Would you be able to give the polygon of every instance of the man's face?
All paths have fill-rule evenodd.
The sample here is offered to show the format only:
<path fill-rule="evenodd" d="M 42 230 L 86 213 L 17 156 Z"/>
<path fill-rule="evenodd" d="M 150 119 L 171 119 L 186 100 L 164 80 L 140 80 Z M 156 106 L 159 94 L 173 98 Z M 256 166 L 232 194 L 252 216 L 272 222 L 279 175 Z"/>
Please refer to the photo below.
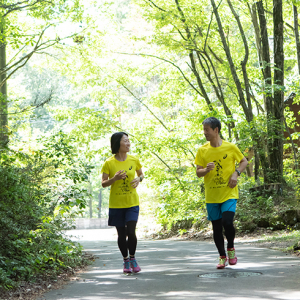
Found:
<path fill-rule="evenodd" d="M 217 126 L 214 130 L 209 126 L 211 125 L 203 125 L 203 131 L 207 141 L 211 141 L 212 140 L 218 136 L 218 130 Z"/>

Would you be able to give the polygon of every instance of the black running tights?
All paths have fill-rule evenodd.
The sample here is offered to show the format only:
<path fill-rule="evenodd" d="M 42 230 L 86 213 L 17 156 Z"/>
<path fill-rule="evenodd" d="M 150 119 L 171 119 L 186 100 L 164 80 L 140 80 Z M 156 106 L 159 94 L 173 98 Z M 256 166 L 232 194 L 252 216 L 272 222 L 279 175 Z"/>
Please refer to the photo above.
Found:
<path fill-rule="evenodd" d="M 121 252 L 124 258 L 128 257 L 128 249 L 129 251 L 130 256 L 134 256 L 135 254 L 137 243 L 137 238 L 135 233 L 137 221 L 129 221 L 126 225 L 125 227 L 116 227 L 118 234 L 118 245 Z"/>
<path fill-rule="evenodd" d="M 223 228 L 224 228 L 227 241 L 227 248 L 234 248 L 235 229 L 233 225 L 233 221 L 235 213 L 233 212 L 227 211 L 222 214 L 222 218 L 218 220 L 212 221 L 213 231 L 213 235 L 214 241 L 220 255 L 221 256 L 226 256 L 225 248 L 224 243 Z"/>

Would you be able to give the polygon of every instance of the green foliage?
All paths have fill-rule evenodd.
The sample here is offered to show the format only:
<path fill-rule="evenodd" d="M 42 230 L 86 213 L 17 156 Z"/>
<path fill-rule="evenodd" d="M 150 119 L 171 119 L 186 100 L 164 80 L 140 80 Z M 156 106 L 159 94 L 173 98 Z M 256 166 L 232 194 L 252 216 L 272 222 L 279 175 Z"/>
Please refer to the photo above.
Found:
<path fill-rule="evenodd" d="M 26 153 L 10 150 L 2 150 L 0 158 L 1 162 L 0 169 L 0 224 L 1 228 L 0 237 L 1 242 L 0 251 L 0 287 L 5 288 L 12 288 L 21 280 L 32 280 L 36 275 L 53 276 L 69 266 L 79 265 L 83 262 L 81 247 L 65 238 L 62 231 L 70 226 L 69 218 L 74 216 L 85 207 L 86 191 L 78 189 L 76 184 L 86 181 L 91 167 L 78 158 L 76 151 L 65 134 L 59 132 L 55 135 L 43 139 L 43 149 Z"/>
<path fill-rule="evenodd" d="M 159 0 L 152 3 L 128 0 L 102 3 L 93 0 L 82 2 L 82 8 L 79 1 L 58 1 L 38 1 L 36 9 L 29 12 L 26 19 L 20 20 L 16 11 L 6 19 L 6 37 L 11 51 L 25 46 L 30 48 L 37 40 L 41 29 L 40 24 L 47 27 L 51 19 L 61 24 L 53 27 L 54 36 L 44 36 L 45 41 L 52 39 L 61 45 L 50 54 L 57 59 L 38 59 L 17 82 L 30 81 L 26 88 L 15 93 L 13 99 L 24 99 L 19 106 L 14 101 L 9 110 L 13 115 L 24 108 L 24 104 L 34 105 L 39 94 L 43 98 L 49 96 L 49 91 L 57 89 L 52 95 L 54 102 L 39 107 L 22 120 L 17 117 L 13 129 L 18 131 L 19 141 L 26 127 L 33 137 L 41 131 L 45 133 L 58 127 L 72 136 L 74 141 L 60 133 L 45 141 L 40 140 L 45 146 L 25 155 L 15 154 L 17 166 L 31 176 L 28 180 L 32 185 L 34 193 L 39 193 L 39 210 L 47 217 L 42 224 L 64 224 L 66 215 L 72 215 L 75 208 L 85 209 L 84 195 L 87 189 L 93 200 L 93 213 L 98 212 L 95 206 L 101 179 L 101 164 L 109 155 L 109 136 L 116 131 L 128 131 L 132 142 L 132 154 L 139 156 L 144 168 L 151 201 L 155 203 L 156 220 L 168 229 L 182 232 L 194 224 L 205 221 L 204 188 L 202 180 L 195 176 L 194 158 L 198 147 L 206 142 L 202 134 L 202 121 L 209 116 L 215 116 L 223 122 L 222 134 L 225 139 L 235 142 L 245 154 L 255 149 L 269 162 L 268 140 L 279 137 L 268 130 L 268 126 L 278 129 L 277 123 L 268 118 L 264 104 L 266 94 L 270 94 L 277 89 L 284 90 L 286 94 L 299 92 L 299 81 L 293 29 L 285 24 L 292 24 L 291 1 L 284 3 L 285 36 L 285 87 L 275 84 L 269 85 L 264 82 L 262 72 L 267 63 L 261 64 L 258 54 L 252 15 L 254 1 L 231 1 L 240 19 L 248 45 L 247 73 L 250 85 L 248 105 L 252 105 L 253 120 L 249 121 L 245 115 L 220 37 L 219 30 L 209 1 L 194 2 L 186 0 L 178 2 L 184 17 L 180 13 L 176 2 Z M 265 178 L 260 168 L 257 182 L 252 178 L 245 180 L 241 187 L 240 209 L 238 215 L 239 229 L 249 220 L 256 225 L 260 217 L 271 216 L 273 210 L 279 211 L 277 193 L 261 194 L 249 193 L 250 189 L 263 182 Z M 219 12 L 233 60 L 245 95 L 246 87 L 240 63 L 245 57 L 245 49 L 236 21 L 226 1 L 220 3 Z M 84 7 L 87 17 L 82 24 L 88 28 L 65 48 L 60 41 L 64 20 L 81 21 Z M 291 189 L 299 199 L 299 184 L 294 179 L 300 174 L 292 168 L 294 162 L 285 158 L 285 168 L 286 190 Z M 96 168 L 86 179 L 86 174 L 91 171 L 82 161 L 74 159 L 74 147 L 69 146 L 75 143 Z M 272 15 L 267 13 L 268 31 L 272 32 Z M 290 113 L 286 113 L 288 125 L 295 126 Z M 194 57 L 196 68 L 192 68 L 191 57 Z M 104 197 L 107 205 L 108 193 L 106 189 Z M 253 210 L 253 219 L 248 217 Z M 272 71 L 277 68 L 271 63 Z M 269 0 L 266 6 L 271 8 Z M 199 78 L 203 81 L 201 88 Z"/>
<path fill-rule="evenodd" d="M 298 0 L 292 0 L 293 5 L 298 6 L 296 7 L 300 6 L 300 1 Z"/>
<path fill-rule="evenodd" d="M 272 184 L 266 185 L 256 186 L 253 178 L 248 179 L 244 177 L 239 184 L 240 190 L 240 200 L 239 198 L 236 214 L 236 226 L 241 231 L 250 232 L 254 231 L 257 227 L 264 227 L 272 230 L 291 229 L 297 229 L 300 222 L 300 216 L 298 212 L 300 207 L 299 196 L 299 172 L 290 170 L 286 165 L 284 170 L 288 171 L 285 175 L 286 186 L 284 187 L 283 191 L 278 191 L 277 186 Z"/>

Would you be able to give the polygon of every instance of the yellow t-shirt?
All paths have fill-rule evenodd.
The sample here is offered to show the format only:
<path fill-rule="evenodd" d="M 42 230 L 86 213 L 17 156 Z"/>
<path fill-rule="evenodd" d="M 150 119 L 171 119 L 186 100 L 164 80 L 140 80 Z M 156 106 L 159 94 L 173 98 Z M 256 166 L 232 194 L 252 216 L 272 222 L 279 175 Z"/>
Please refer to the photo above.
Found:
<path fill-rule="evenodd" d="M 236 145 L 226 141 L 222 141 L 222 145 L 219 147 L 212 147 L 209 142 L 205 144 L 199 148 L 196 156 L 195 163 L 196 164 L 205 168 L 209 162 L 215 162 L 215 168 L 204 176 L 205 191 L 205 195 L 206 203 L 222 203 L 229 199 L 239 199 L 238 187 L 237 186 L 232 189 L 228 185 L 229 180 L 231 176 L 235 170 L 235 162 L 240 163 L 244 156 L 241 152 Z"/>
<path fill-rule="evenodd" d="M 110 178 L 114 177 L 115 173 L 121 170 L 125 170 L 127 175 L 125 179 L 115 181 L 111 186 L 109 202 L 109 208 L 127 208 L 139 205 L 139 197 L 136 191 L 136 189 L 131 187 L 130 183 L 136 176 L 136 171 L 142 168 L 138 158 L 127 154 L 127 157 L 125 161 L 119 161 L 113 156 L 107 159 L 104 164 L 102 168 L 101 172 L 108 174 Z"/>

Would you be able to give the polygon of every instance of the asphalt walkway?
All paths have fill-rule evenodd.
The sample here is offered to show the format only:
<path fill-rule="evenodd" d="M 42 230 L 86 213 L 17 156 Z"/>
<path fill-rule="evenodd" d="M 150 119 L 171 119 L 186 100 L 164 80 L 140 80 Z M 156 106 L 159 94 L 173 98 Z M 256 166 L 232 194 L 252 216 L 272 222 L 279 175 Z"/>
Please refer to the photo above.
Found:
<path fill-rule="evenodd" d="M 95 262 L 86 272 L 81 274 L 78 280 L 72 281 L 60 290 L 52 290 L 39 299 L 50 300 L 112 300 L 129 299 L 177 300 L 190 299 L 213 300 L 255 300 L 259 299 L 286 300 L 300 300 L 300 259 L 274 250 L 250 246 L 245 243 L 236 243 L 238 262 L 237 266 L 229 266 L 222 270 L 216 270 L 217 254 L 214 243 L 193 241 L 159 240 L 160 241 L 142 240 L 138 241 L 138 248 L 136 257 L 142 269 L 140 273 L 128 276 L 122 274 L 122 260 L 116 242 L 116 237 L 114 229 L 97 230 L 73 231 L 74 234 L 80 237 L 80 241 L 85 250 L 99 257 Z"/>

